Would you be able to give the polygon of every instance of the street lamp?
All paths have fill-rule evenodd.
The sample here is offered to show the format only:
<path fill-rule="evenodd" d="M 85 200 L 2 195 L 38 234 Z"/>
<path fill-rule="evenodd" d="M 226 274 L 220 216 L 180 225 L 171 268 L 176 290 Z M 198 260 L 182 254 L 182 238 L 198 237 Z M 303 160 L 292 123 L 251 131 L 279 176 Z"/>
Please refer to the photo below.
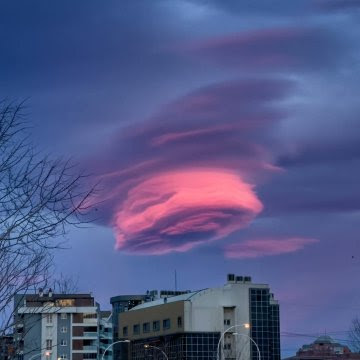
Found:
<path fill-rule="evenodd" d="M 168 356 L 166 354 L 161 348 L 154 346 L 146 344 L 144 346 L 145 349 L 152 348 L 156 349 L 162 352 L 163 355 L 165 356 L 166 360 L 168 360 Z"/>
<path fill-rule="evenodd" d="M 224 331 L 220 337 L 217 347 L 217 360 L 219 360 L 219 349 L 221 342 L 223 339 L 226 333 L 230 331 L 228 330 L 234 329 L 240 327 L 244 327 L 249 330 L 250 326 L 249 324 L 243 324 L 241 325 L 235 325 L 230 327 Z M 258 360 L 261 360 L 261 354 L 258 346 L 256 342 L 248 335 L 235 332 L 233 335 L 237 335 L 246 337 L 247 338 L 256 346 L 258 353 Z M 223 351 L 222 352 L 223 354 Z"/>
<path fill-rule="evenodd" d="M 104 360 L 104 357 L 107 350 L 114 345 L 118 343 L 130 343 L 130 340 L 121 340 L 114 342 L 108 346 L 107 347 L 104 351 L 103 355 L 102 353 L 102 358 L 100 359 Z"/>
<path fill-rule="evenodd" d="M 43 355 L 42 354 L 42 352 L 38 353 L 37 353 L 33 355 L 28 359 L 31 360 L 36 357 L 39 356 Z M 46 351 L 45 354 L 45 356 L 49 356 L 52 354 L 48 351 Z"/>

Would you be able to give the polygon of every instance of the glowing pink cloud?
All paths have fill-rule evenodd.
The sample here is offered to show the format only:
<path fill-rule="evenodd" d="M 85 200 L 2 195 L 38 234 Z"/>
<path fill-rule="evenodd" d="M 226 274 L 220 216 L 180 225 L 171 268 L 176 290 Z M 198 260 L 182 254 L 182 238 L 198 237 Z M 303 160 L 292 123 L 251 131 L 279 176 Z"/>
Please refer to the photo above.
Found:
<path fill-rule="evenodd" d="M 237 174 L 223 169 L 183 169 L 155 175 L 132 188 L 114 216 L 113 223 L 117 239 L 117 248 L 132 252 L 152 254 L 162 254 L 174 251 L 186 251 L 201 243 L 210 241 L 229 234 L 248 225 L 261 211 L 263 207 L 254 192 L 252 186 L 248 184 Z"/>
<path fill-rule="evenodd" d="M 225 248 L 225 256 L 228 258 L 236 259 L 255 258 L 267 256 L 271 256 L 278 255 L 295 252 L 302 249 L 307 245 L 312 244 L 318 242 L 318 240 L 311 238 L 292 237 L 288 238 L 278 239 L 270 238 L 254 239 L 238 243 L 234 243 L 229 245 Z"/>
<path fill-rule="evenodd" d="M 146 121 L 125 128 L 106 144 L 105 151 L 88 161 L 97 169 L 102 190 L 96 199 L 98 222 L 114 229 L 117 249 L 134 254 L 162 254 L 189 251 L 197 245 L 224 238 L 234 232 L 250 225 L 264 207 L 255 194 L 255 186 L 274 174 L 283 171 L 273 163 L 274 157 L 264 141 L 270 127 L 285 115 L 273 104 L 278 100 L 284 99 L 293 88 L 293 82 L 282 79 L 242 79 L 233 81 L 204 86 L 189 93 L 164 106 Z M 272 141 L 272 150 L 276 147 Z"/>

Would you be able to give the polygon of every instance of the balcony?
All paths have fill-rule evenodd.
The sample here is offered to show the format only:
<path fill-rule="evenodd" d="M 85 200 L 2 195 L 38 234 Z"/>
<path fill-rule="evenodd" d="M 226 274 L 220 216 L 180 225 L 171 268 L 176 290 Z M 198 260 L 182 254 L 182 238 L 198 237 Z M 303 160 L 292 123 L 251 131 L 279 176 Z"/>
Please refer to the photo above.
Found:
<path fill-rule="evenodd" d="M 83 350 L 86 351 L 96 351 L 97 353 L 97 346 L 95 345 L 86 345 L 88 346 L 83 346 Z"/>
<path fill-rule="evenodd" d="M 92 337 L 97 338 L 98 334 L 97 332 L 84 332 L 82 336 L 85 337 Z"/>

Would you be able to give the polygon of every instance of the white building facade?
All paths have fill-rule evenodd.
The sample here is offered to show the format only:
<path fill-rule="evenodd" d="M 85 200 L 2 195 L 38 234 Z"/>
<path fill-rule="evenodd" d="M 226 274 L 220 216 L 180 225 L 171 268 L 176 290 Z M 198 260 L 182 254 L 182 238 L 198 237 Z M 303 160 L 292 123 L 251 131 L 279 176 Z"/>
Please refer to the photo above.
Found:
<path fill-rule="evenodd" d="M 119 334 L 121 339 L 129 339 L 131 349 L 129 357 L 134 360 L 146 359 L 148 351 L 157 352 L 156 348 L 163 350 L 167 355 L 169 359 L 197 359 L 201 360 L 214 359 L 218 357 L 229 359 L 246 359 L 258 360 L 259 350 L 262 360 L 280 360 L 280 349 L 279 306 L 270 292 L 269 286 L 265 284 L 255 284 L 251 282 L 251 278 L 229 274 L 225 286 L 218 288 L 209 288 L 181 295 L 145 303 L 137 306 L 119 316 Z"/>

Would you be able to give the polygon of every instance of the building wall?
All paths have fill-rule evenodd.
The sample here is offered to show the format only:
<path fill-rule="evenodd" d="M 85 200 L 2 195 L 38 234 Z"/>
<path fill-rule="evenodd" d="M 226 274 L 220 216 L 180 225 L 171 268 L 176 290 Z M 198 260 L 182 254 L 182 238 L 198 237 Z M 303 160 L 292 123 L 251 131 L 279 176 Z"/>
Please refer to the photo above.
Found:
<path fill-rule="evenodd" d="M 168 335 L 173 333 L 184 332 L 184 301 L 177 301 L 179 302 L 164 303 L 161 305 L 137 310 L 133 310 L 119 314 L 119 330 L 120 338 L 126 338 L 134 340 L 151 337 Z M 158 331 L 154 331 L 152 323 L 156 321 L 160 321 L 160 328 Z M 150 331 L 143 333 L 143 323 L 150 323 Z M 163 325 L 163 321 L 169 319 L 170 321 L 170 329 L 164 329 Z M 133 329 L 134 325 L 140 325 L 140 334 L 134 334 Z M 123 334 L 123 327 L 127 327 L 128 331 L 128 335 L 127 336 Z M 181 316 L 181 326 L 178 326 L 178 319 Z"/>
<path fill-rule="evenodd" d="M 24 329 L 24 345 L 23 350 L 24 356 L 24 360 L 28 360 L 32 356 L 41 351 L 42 339 L 42 318 L 41 314 L 25 314 L 23 319 Z"/>

